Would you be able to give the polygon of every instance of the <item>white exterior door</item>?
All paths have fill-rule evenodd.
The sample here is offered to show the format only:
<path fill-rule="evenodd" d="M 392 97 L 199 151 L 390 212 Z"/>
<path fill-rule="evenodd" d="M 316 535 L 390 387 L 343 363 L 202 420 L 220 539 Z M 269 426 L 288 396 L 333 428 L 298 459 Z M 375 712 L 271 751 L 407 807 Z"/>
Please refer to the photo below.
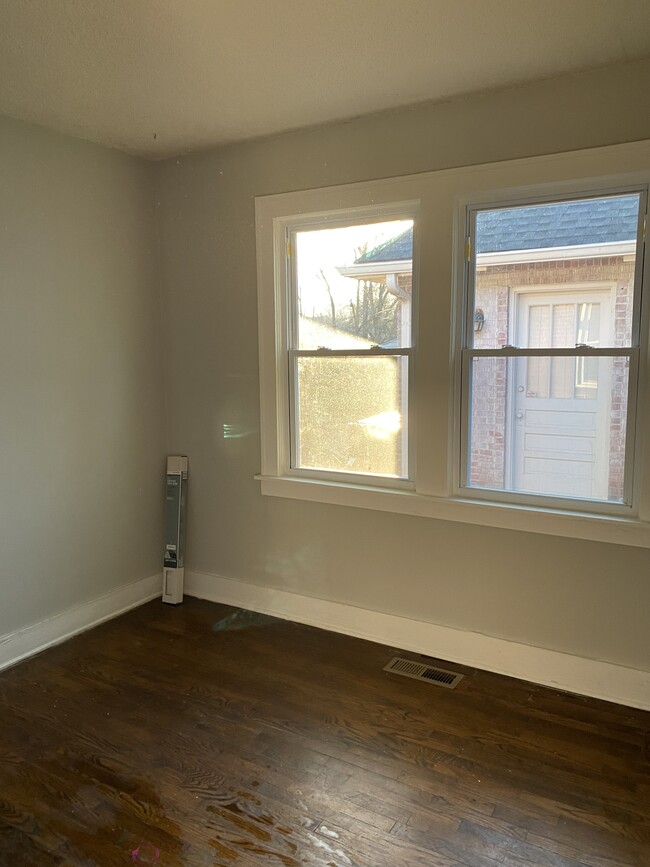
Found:
<path fill-rule="evenodd" d="M 605 500 L 608 495 L 608 453 L 611 382 L 608 359 L 579 357 L 548 357 L 520 358 L 514 362 L 513 389 L 511 393 L 513 426 L 511 469 L 514 490 Z M 516 303 L 514 344 L 523 348 L 574 347 L 579 343 L 596 347 L 612 344 L 612 313 L 611 292 L 602 289 L 567 291 L 558 289 L 544 292 L 522 291 L 515 294 Z"/>

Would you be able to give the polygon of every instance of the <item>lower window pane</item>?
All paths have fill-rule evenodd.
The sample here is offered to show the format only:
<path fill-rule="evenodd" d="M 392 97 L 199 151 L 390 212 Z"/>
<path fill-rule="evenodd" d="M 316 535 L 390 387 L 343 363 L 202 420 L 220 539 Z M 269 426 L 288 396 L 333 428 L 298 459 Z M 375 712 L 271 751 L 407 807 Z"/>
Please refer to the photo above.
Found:
<path fill-rule="evenodd" d="M 296 360 L 297 401 L 294 467 L 407 478 L 407 405 L 408 361 L 406 357 L 303 357 Z"/>
<path fill-rule="evenodd" d="M 534 494 L 616 502 L 624 502 L 625 439 L 629 376 L 628 357 L 571 357 L 553 356 L 524 358 L 474 358 L 471 363 L 471 388 L 469 422 L 469 486 Z"/>

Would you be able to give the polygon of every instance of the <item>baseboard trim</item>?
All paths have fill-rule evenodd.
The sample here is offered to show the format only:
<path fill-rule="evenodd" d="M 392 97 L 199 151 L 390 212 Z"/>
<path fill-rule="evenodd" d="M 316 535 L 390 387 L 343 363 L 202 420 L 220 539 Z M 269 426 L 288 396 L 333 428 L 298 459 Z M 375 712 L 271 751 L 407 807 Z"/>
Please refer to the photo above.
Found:
<path fill-rule="evenodd" d="M 161 595 L 162 585 L 162 573 L 158 573 L 120 587 L 104 595 L 14 632 L 0 636 L 0 670 L 8 667 L 47 648 L 100 624 Z"/>
<path fill-rule="evenodd" d="M 514 642 L 481 634 L 383 613 L 276 589 L 267 588 L 209 573 L 185 570 L 185 593 L 190 596 L 239 607 L 293 621 L 415 652 L 562 690 L 650 711 L 650 672 L 635 669 Z"/>

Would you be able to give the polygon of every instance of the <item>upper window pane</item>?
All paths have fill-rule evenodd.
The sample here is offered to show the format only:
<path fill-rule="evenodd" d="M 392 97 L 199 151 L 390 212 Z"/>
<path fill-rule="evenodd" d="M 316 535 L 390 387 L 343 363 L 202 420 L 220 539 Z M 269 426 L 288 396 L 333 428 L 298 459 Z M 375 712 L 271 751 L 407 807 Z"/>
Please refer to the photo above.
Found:
<path fill-rule="evenodd" d="M 402 348 L 411 346 L 412 270 L 413 220 L 394 220 L 385 222 L 361 224 L 327 229 L 295 231 L 296 260 L 295 327 L 298 349 L 365 349 L 374 345 L 386 348 Z"/>
<path fill-rule="evenodd" d="M 635 193 L 524 206 L 475 211 L 474 298 L 471 307 L 473 325 L 471 345 L 475 348 L 496 348 L 508 344 L 523 348 L 558 348 L 586 344 L 597 348 L 631 346 L 634 299 L 634 283 L 641 196 Z M 526 293 L 545 293 L 544 303 L 532 307 L 521 303 Z"/>

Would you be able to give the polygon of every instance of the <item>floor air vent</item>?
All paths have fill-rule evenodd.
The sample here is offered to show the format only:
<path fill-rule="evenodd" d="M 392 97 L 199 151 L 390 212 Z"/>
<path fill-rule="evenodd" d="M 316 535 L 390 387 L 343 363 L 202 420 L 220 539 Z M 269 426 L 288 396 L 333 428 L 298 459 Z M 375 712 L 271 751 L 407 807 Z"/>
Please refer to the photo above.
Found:
<path fill-rule="evenodd" d="M 451 689 L 455 688 L 464 675 L 442 669 L 432 667 L 428 665 L 412 661 L 407 659 L 395 657 L 385 666 L 384 671 L 422 681 L 433 683 Z"/>

